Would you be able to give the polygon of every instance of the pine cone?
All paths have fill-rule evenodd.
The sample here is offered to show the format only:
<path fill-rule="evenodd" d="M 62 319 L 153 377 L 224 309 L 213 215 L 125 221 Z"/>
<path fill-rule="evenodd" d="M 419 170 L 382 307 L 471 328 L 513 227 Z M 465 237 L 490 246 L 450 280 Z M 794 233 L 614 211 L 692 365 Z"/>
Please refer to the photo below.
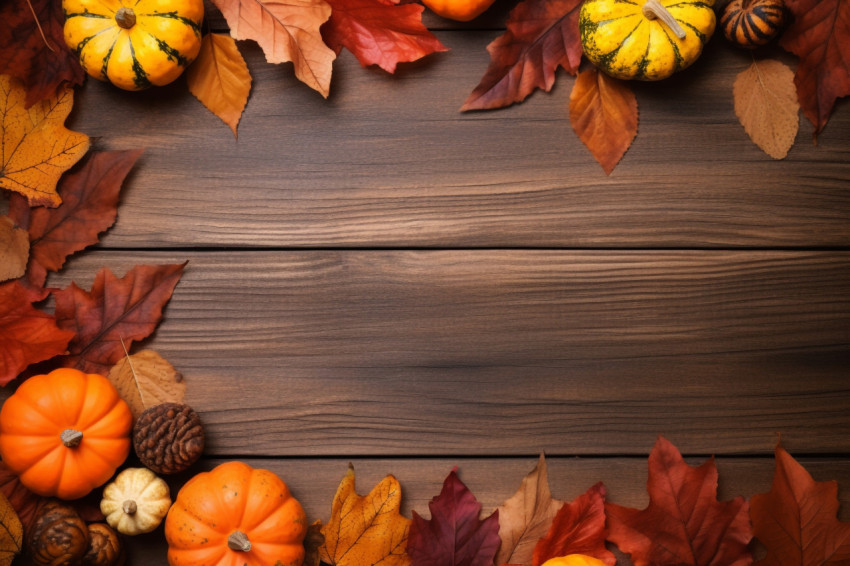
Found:
<path fill-rule="evenodd" d="M 204 447 L 204 431 L 199 417 L 195 411 L 186 405 L 174 403 L 164 403 L 147 409 L 139 417 L 134 427 L 133 434 L 134 447 L 137 455 L 143 464 L 157 474 L 173 474 L 183 471 L 193 464 L 202 454 Z"/>

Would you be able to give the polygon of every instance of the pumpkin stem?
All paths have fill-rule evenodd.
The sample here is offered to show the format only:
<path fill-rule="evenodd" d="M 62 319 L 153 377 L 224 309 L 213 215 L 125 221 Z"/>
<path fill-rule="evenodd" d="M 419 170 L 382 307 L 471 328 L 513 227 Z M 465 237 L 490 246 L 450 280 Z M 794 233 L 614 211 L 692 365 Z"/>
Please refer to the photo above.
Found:
<path fill-rule="evenodd" d="M 134 515 L 137 511 L 137 503 L 133 500 L 125 500 L 122 505 L 122 508 L 125 513 L 129 515 Z"/>
<path fill-rule="evenodd" d="M 646 0 L 642 8 L 643 15 L 648 19 L 653 20 L 657 18 L 667 25 L 679 39 L 684 39 L 686 35 L 684 30 L 673 16 L 659 0 Z"/>
<path fill-rule="evenodd" d="M 250 552 L 252 545 L 246 534 L 242 531 L 236 530 L 228 537 L 227 542 L 229 548 L 235 551 L 246 552 Z"/>
<path fill-rule="evenodd" d="M 83 437 L 83 433 L 77 430 L 68 428 L 61 433 L 60 437 L 64 445 L 69 448 L 73 448 L 79 446 L 81 442 Z"/>
<path fill-rule="evenodd" d="M 126 29 L 132 28 L 136 22 L 136 16 L 132 8 L 122 7 L 116 11 L 114 19 L 121 28 Z"/>

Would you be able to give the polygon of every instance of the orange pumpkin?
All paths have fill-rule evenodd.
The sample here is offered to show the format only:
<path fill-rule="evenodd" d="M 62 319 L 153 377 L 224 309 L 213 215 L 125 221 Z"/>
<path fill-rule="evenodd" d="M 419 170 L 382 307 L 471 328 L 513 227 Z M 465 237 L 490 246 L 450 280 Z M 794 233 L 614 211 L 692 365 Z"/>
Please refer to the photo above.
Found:
<path fill-rule="evenodd" d="M 304 558 L 303 540 L 307 531 L 306 515 L 300 503 L 292 497 L 286 484 L 271 471 L 253 468 L 241 462 L 226 462 L 210 471 L 198 474 L 183 486 L 166 518 L 165 534 L 168 545 L 168 561 L 171 566 L 301 566 Z"/>
<path fill-rule="evenodd" d="M 109 380 L 101 375 L 84 373 L 75 369 L 61 368 L 44 375 L 33 376 L 22 383 L 14 394 L 7 399 L 0 410 L 0 457 L 11 470 L 18 475 L 22 484 L 37 494 L 65 499 L 78 499 L 106 482 L 126 459 L 130 449 L 131 411 Z"/>

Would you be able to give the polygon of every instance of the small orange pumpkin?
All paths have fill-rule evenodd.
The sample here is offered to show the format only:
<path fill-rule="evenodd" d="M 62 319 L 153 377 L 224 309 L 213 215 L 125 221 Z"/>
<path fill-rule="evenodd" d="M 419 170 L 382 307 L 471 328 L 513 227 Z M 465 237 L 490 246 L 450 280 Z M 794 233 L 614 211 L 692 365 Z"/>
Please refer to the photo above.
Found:
<path fill-rule="evenodd" d="M 71 499 L 80 498 L 107 481 L 129 455 L 132 413 L 109 380 L 101 375 L 84 373 L 75 369 L 61 368 L 44 375 L 33 376 L 22 383 L 14 394 L 7 399 L 0 410 L 0 458 L 19 478 L 22 484 L 39 495 Z"/>
<path fill-rule="evenodd" d="M 301 566 L 304 559 L 303 541 L 307 528 L 306 515 L 300 503 L 292 497 L 286 484 L 271 471 L 253 468 L 241 462 L 226 462 L 210 471 L 198 474 L 183 486 L 166 518 L 165 534 L 168 545 L 168 561 L 171 566 L 267 566 Z"/>

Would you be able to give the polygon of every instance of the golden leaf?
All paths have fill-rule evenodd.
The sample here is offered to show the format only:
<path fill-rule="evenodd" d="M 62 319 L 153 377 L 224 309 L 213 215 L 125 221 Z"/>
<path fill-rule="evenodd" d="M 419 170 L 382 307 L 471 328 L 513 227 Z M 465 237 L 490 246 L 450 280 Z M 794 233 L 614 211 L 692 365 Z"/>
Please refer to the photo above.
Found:
<path fill-rule="evenodd" d="M 62 89 L 59 94 L 37 103 L 28 109 L 25 108 L 26 91 L 19 81 L 4 75 L 0 75 L 0 127 L 4 148 L 0 157 L 0 188 L 12 190 L 25 196 L 31 206 L 42 206 L 56 207 L 62 202 L 55 188 L 60 176 L 85 154 L 89 146 L 89 136 L 65 128 L 64 123 L 73 106 L 73 91 L 69 86 Z"/>
<path fill-rule="evenodd" d="M 0 281 L 21 277 L 25 273 L 29 255 L 29 235 L 27 231 L 15 226 L 14 222 L 8 217 L 0 217 Z"/>
<path fill-rule="evenodd" d="M 123 358 L 109 371 L 108 378 L 118 390 L 119 394 L 128 404 L 135 419 L 146 409 L 165 402 L 180 403 L 184 402 L 186 386 L 182 376 L 172 365 L 153 350 L 144 350 L 135 354 Z"/>
<path fill-rule="evenodd" d="M 755 61 L 735 78 L 733 90 L 735 112 L 752 141 L 766 153 L 775 159 L 783 159 L 794 143 L 799 125 L 799 106 L 793 71 L 783 63 L 775 60 Z"/>
<path fill-rule="evenodd" d="M 354 467 L 350 465 L 339 487 L 333 501 L 331 519 L 321 530 L 326 540 L 319 550 L 321 560 L 333 566 L 362 566 L 379 564 L 383 566 L 406 566 L 410 564 L 410 559 L 406 552 L 407 540 L 411 521 L 400 515 L 401 486 L 394 476 L 388 475 L 365 496 L 359 496 L 355 490 Z"/>
<path fill-rule="evenodd" d="M 187 81 L 190 92 L 231 128 L 235 137 L 237 134 L 237 125 L 248 100 L 252 79 L 248 68 L 233 38 L 227 35 L 210 33 L 203 37 L 201 49 L 197 58 L 187 71 Z"/>
<path fill-rule="evenodd" d="M 10 566 L 16 555 L 20 553 L 22 546 L 23 530 L 22 525 L 9 500 L 0 492 L 0 566 Z"/>

